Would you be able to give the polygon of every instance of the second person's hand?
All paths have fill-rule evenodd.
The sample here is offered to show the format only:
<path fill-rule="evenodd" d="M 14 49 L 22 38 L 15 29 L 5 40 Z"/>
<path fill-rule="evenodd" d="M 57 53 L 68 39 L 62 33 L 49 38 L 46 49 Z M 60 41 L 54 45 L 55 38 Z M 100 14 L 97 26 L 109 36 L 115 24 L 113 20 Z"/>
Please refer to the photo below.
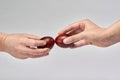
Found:
<path fill-rule="evenodd" d="M 93 45 L 101 47 L 106 47 L 114 43 L 108 42 L 112 39 L 109 38 L 112 38 L 108 35 L 107 34 L 108 30 L 104 28 L 102 28 L 90 21 L 91 20 L 85 19 L 87 20 L 83 20 L 72 24 L 68 26 L 59 32 L 59 34 L 66 34 L 66 33 L 71 35 L 71 36 L 65 39 L 64 42 L 66 44 L 74 43 L 73 47 L 72 45 L 71 48 L 75 48 L 80 47 L 86 45 Z"/>

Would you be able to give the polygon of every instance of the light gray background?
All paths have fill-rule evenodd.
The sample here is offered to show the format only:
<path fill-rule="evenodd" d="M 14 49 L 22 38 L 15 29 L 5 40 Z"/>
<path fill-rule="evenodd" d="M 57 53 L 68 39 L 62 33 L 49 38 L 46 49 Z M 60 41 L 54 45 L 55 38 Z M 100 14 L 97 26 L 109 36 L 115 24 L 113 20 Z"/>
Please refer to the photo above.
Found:
<path fill-rule="evenodd" d="M 44 36 L 49 35 L 55 38 L 56 37 L 58 32 L 66 26 L 74 22 L 84 19 L 88 18 L 90 19 L 97 24 L 102 27 L 107 27 L 112 24 L 120 18 L 120 1 L 118 0 L 0 0 L 0 32 L 13 33 L 28 33 L 40 36 L 40 37 Z M 107 48 L 103 48 L 92 46 L 87 46 L 75 49 L 66 49 L 60 48 L 55 45 L 53 49 L 51 51 L 49 56 L 41 58 L 35 59 L 19 60 L 14 58 L 8 54 L 6 53 L 0 52 L 0 80 L 120 80 L 120 45 L 119 43 Z"/>

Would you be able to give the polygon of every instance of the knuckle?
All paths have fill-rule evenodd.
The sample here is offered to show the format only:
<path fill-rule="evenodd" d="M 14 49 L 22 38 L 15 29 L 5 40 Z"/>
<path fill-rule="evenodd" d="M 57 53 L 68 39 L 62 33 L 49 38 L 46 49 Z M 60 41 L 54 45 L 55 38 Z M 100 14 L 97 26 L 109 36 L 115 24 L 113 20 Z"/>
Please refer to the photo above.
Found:
<path fill-rule="evenodd" d="M 19 38 L 18 41 L 18 43 L 23 44 L 24 42 L 23 38 Z"/>
<path fill-rule="evenodd" d="M 18 43 L 23 45 L 24 44 L 28 44 L 29 42 L 27 38 L 23 37 L 22 37 L 20 38 L 19 38 L 17 42 L 18 42 Z"/>
<path fill-rule="evenodd" d="M 86 22 L 84 23 L 91 21 L 88 19 L 84 19 L 83 22 Z"/>
<path fill-rule="evenodd" d="M 18 53 L 21 49 L 22 52 L 21 47 L 20 45 L 16 46 L 14 48 L 14 51 L 15 49 Z"/>

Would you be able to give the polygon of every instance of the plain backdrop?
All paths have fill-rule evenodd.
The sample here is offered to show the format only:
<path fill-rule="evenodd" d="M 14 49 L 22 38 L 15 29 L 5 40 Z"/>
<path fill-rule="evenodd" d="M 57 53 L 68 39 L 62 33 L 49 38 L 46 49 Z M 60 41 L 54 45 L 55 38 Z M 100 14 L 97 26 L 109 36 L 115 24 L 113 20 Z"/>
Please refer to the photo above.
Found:
<path fill-rule="evenodd" d="M 115 22 L 120 19 L 120 0 L 0 0 L 0 32 L 11 33 L 27 33 L 36 35 L 41 37 L 46 36 L 51 36 L 54 38 L 58 35 L 57 33 L 62 29 L 68 25 L 77 21 L 85 19 L 89 19 L 96 23 L 98 25 L 104 28 L 108 27 Z M 120 45 L 119 43 L 112 46 L 106 48 L 102 48 L 93 46 L 85 46 L 80 48 L 74 49 L 64 49 L 59 47 L 55 45 L 53 49 L 51 51 L 49 56 L 41 58 L 34 59 L 20 60 L 13 57 L 6 53 L 2 52 L 0 52 L 0 80 L 120 80 Z"/>

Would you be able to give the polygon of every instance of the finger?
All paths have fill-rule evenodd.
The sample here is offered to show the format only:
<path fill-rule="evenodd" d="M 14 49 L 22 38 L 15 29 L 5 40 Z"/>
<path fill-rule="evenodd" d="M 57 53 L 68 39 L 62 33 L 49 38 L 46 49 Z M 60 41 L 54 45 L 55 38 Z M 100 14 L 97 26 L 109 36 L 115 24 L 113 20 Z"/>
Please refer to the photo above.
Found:
<path fill-rule="evenodd" d="M 69 33 L 74 31 L 78 29 L 84 29 L 84 24 L 79 22 L 75 22 L 77 23 L 74 23 L 68 26 L 62 30 L 57 34 L 60 34 Z"/>
<path fill-rule="evenodd" d="M 57 34 L 63 34 L 68 32 L 74 29 L 76 29 L 80 26 L 79 25 L 78 23 L 73 23 L 75 24 L 72 24 L 66 27 Z"/>
<path fill-rule="evenodd" d="M 37 58 L 44 57 L 49 55 L 49 53 L 47 53 L 43 55 L 34 55 L 30 57 L 32 58 Z"/>
<path fill-rule="evenodd" d="M 45 52 L 43 53 L 36 53 L 38 54 L 32 53 L 26 53 L 25 55 L 30 58 L 36 58 L 46 56 L 50 53 Z"/>
<path fill-rule="evenodd" d="M 73 24 L 73 29 L 72 30 L 68 32 L 68 34 L 73 35 L 81 32 L 84 31 L 85 27 L 85 25 L 84 24 L 79 22 L 80 23 Z"/>
<path fill-rule="evenodd" d="M 22 34 L 28 38 L 33 39 L 40 39 L 40 37 L 35 35 L 27 34 Z"/>
<path fill-rule="evenodd" d="M 36 58 L 46 56 L 49 54 L 47 53 L 39 55 L 32 55 L 28 53 L 27 55 L 26 53 L 27 57 L 32 58 Z"/>
<path fill-rule="evenodd" d="M 85 35 L 82 31 L 81 33 L 74 35 L 73 35 L 69 37 L 64 39 L 63 42 L 66 44 L 74 43 L 79 41 L 85 38 Z"/>
<path fill-rule="evenodd" d="M 70 35 L 74 35 L 82 32 L 84 30 L 80 29 L 77 29 L 68 33 Z"/>
<path fill-rule="evenodd" d="M 32 49 L 28 48 L 23 51 L 25 51 L 24 54 L 28 55 L 26 56 L 33 55 L 43 55 L 47 53 L 49 53 L 50 49 L 49 48 L 37 49 Z"/>
<path fill-rule="evenodd" d="M 20 59 L 28 59 L 29 57 L 22 55 L 16 58 Z"/>
<path fill-rule="evenodd" d="M 13 54 L 11 54 L 12 56 L 18 59 L 27 59 L 29 57 L 20 53 L 15 54 L 17 53 Z"/>
<path fill-rule="evenodd" d="M 50 49 L 48 48 L 44 48 L 40 49 L 34 49 L 37 51 L 33 51 L 33 54 L 31 51 L 31 54 L 38 55 L 43 55 L 50 52 Z"/>
<path fill-rule="evenodd" d="M 25 41 L 23 41 L 24 45 L 27 46 L 34 46 L 32 47 L 37 46 L 43 46 L 47 43 L 43 40 L 39 40 L 29 39 L 25 39 Z"/>
<path fill-rule="evenodd" d="M 89 45 L 89 42 L 86 40 L 81 40 L 75 43 L 73 44 L 75 45 L 70 46 L 70 48 L 74 48 L 83 47 L 81 46 Z"/>

